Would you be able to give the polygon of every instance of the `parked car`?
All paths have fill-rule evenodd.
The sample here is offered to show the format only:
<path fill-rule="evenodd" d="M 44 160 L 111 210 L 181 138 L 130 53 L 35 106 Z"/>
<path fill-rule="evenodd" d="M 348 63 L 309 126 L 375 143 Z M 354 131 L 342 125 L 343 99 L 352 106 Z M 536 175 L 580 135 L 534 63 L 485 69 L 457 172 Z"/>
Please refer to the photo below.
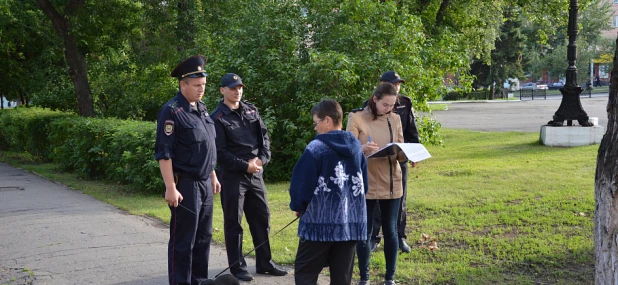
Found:
<path fill-rule="evenodd" d="M 552 87 L 562 88 L 564 85 L 564 83 L 562 82 L 554 82 L 552 85 Z"/>
<path fill-rule="evenodd" d="M 549 89 L 547 85 L 545 84 L 538 84 L 530 82 L 523 84 L 520 89 L 523 90 L 545 90 Z"/>
<path fill-rule="evenodd" d="M 525 84 L 521 85 L 520 89 L 523 90 L 530 90 L 534 89 L 535 85 L 534 83 L 529 82 L 527 83 L 523 83 Z"/>

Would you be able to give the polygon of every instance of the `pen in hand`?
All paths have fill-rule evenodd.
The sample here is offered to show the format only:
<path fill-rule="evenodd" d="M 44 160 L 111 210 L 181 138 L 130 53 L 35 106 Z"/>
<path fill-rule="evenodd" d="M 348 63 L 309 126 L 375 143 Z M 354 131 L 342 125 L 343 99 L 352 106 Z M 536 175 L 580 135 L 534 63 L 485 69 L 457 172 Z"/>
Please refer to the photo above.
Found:
<path fill-rule="evenodd" d="M 368 136 L 368 143 L 371 143 L 371 138 L 372 137 Z"/>

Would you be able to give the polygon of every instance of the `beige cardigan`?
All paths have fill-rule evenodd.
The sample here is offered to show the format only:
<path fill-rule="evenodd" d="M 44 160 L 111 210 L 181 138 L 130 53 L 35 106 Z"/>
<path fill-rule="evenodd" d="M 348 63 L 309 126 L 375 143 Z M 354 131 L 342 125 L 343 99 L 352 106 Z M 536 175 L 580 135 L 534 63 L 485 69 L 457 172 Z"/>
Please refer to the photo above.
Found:
<path fill-rule="evenodd" d="M 391 140 L 391 136 L 388 124 L 388 120 L 390 120 L 393 142 L 396 143 L 404 143 L 401 121 L 399 115 L 393 112 L 383 116 L 378 116 L 375 121 L 369 107 L 365 107 L 363 110 L 350 113 L 346 130 L 352 132 L 359 140 L 362 145 L 368 142 L 368 137 L 381 148 L 385 147 Z M 368 180 L 369 190 L 366 195 L 366 199 L 374 199 L 378 200 L 389 199 L 396 199 L 403 196 L 402 181 L 402 175 L 399 161 L 404 162 L 408 160 L 402 152 L 389 157 L 373 158 L 368 158 Z M 391 168 L 392 170 L 392 181 L 391 178 Z M 365 153 L 366 156 L 371 153 Z"/>

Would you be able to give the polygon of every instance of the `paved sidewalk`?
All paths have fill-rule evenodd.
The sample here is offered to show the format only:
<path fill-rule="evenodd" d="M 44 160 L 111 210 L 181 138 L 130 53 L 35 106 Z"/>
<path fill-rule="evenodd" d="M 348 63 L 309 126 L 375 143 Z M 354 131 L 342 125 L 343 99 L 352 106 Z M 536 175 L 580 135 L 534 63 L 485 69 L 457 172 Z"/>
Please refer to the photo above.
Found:
<path fill-rule="evenodd" d="M 114 207 L 81 193 L 4 163 L 0 164 L 0 284 L 49 284 L 53 285 L 82 284 L 137 284 L 150 285 L 167 284 L 167 244 L 169 233 L 169 227 L 159 221 L 128 214 Z M 213 245 L 211 250 L 209 277 L 213 277 L 227 267 L 227 260 L 223 246 Z M 241 284 L 257 284 L 274 285 L 293 284 L 293 274 L 283 277 L 255 274 L 256 280 L 249 282 L 241 282 Z M 250 272 L 255 273 L 254 259 L 248 258 Z M 326 285 L 327 277 L 323 277 L 319 280 Z"/>
<path fill-rule="evenodd" d="M 451 129 L 464 129 L 482 131 L 508 131 L 531 132 L 540 132 L 541 126 L 546 124 L 552 119 L 555 112 L 559 109 L 562 97 L 560 96 L 548 96 L 548 100 L 538 99 L 532 100 L 528 99 L 519 101 L 458 102 L 448 103 L 448 110 L 444 111 L 432 111 L 436 120 L 441 123 L 443 127 Z M 597 117 L 599 121 L 600 126 L 606 127 L 608 119 L 606 109 L 608 98 L 608 94 L 596 95 L 591 98 L 583 97 L 580 99 L 582 107 L 589 117 Z M 575 120 L 574 125 L 579 125 Z M 437 103 L 447 103 L 445 102 L 434 102 Z"/>

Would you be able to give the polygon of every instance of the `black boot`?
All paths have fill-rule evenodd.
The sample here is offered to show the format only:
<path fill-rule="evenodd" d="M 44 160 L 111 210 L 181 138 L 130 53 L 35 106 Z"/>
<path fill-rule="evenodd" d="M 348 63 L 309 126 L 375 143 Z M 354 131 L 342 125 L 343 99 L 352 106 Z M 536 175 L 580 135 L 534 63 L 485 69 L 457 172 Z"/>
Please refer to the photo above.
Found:
<path fill-rule="evenodd" d="M 400 238 L 399 241 L 399 248 L 402 252 L 407 253 L 409 253 L 411 250 L 410 246 L 408 246 L 405 240 L 405 238 Z"/>

